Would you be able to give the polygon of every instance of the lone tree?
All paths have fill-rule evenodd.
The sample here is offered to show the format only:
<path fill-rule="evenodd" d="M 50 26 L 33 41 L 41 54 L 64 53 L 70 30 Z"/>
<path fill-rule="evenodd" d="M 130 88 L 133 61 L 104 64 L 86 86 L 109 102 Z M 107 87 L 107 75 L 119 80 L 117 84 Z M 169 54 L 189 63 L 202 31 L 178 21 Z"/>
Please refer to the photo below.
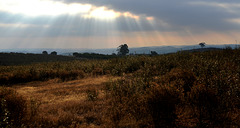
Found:
<path fill-rule="evenodd" d="M 205 48 L 206 43 L 204 42 L 202 42 L 198 44 L 203 48 L 204 46 Z"/>
<path fill-rule="evenodd" d="M 51 55 L 57 55 L 57 53 L 58 52 L 55 51 L 51 52 Z"/>
<path fill-rule="evenodd" d="M 42 54 L 47 55 L 49 53 L 47 51 L 43 51 Z"/>
<path fill-rule="evenodd" d="M 123 44 L 121 45 L 117 48 L 118 54 L 119 55 L 125 55 L 129 53 L 128 45 L 127 44 Z"/>
<path fill-rule="evenodd" d="M 78 52 L 74 52 L 73 55 L 75 57 L 76 57 L 80 54 Z"/>
<path fill-rule="evenodd" d="M 155 51 L 151 51 L 151 55 L 154 56 L 158 55 L 159 54 Z"/>

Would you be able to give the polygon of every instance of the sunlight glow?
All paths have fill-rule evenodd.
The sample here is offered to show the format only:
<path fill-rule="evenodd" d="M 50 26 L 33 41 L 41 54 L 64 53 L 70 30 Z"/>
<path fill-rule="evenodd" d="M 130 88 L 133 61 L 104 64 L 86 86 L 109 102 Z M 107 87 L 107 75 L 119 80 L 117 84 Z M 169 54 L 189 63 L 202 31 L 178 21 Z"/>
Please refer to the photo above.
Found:
<path fill-rule="evenodd" d="M 154 17 L 147 17 L 145 18 L 149 21 L 153 21 L 154 19 Z"/>
<path fill-rule="evenodd" d="M 129 12 L 125 12 L 121 14 L 123 15 L 123 16 L 132 18 L 138 20 L 139 18 L 140 17 Z"/>
<path fill-rule="evenodd" d="M 87 4 L 76 4 L 78 3 L 70 4 L 66 4 L 59 2 L 52 1 L 46 0 L 4 0 L 2 1 L 0 1 L 0 11 L 11 12 L 9 13 L 18 14 L 23 14 L 28 16 L 32 16 L 47 15 L 54 16 L 64 14 L 70 14 L 87 13 L 92 7 L 91 5 Z"/>
<path fill-rule="evenodd" d="M 66 14 L 69 15 L 78 15 L 84 18 L 93 18 L 101 20 L 112 20 L 118 17 L 122 16 L 132 18 L 138 20 L 139 16 L 136 15 L 129 12 L 117 12 L 113 10 L 107 8 L 103 6 L 101 7 L 93 6 L 95 5 L 76 3 L 68 4 L 51 0 L 3 0 L 1 1 L 0 2 L 0 11 L 2 11 L 14 14 L 20 14 L 33 17 L 40 16 L 57 16 Z M 147 18 L 149 20 L 153 20 L 152 16 Z"/>
<path fill-rule="evenodd" d="M 95 9 L 94 9 L 88 14 L 84 15 L 85 18 L 90 18 L 105 19 L 114 19 L 120 16 L 120 13 L 118 12 L 113 11 L 115 10 L 108 10 L 104 7 L 100 7 Z"/>
<path fill-rule="evenodd" d="M 30 27 L 34 28 L 35 27 L 40 27 L 38 25 L 28 24 L 10 24 L 0 23 L 0 27 L 6 27 L 10 28 L 8 27 L 17 28 L 26 28 Z M 41 28 L 49 28 L 49 25 L 41 25 Z"/>
<path fill-rule="evenodd" d="M 227 21 L 234 23 L 240 24 L 240 18 L 238 19 L 228 19 Z"/>

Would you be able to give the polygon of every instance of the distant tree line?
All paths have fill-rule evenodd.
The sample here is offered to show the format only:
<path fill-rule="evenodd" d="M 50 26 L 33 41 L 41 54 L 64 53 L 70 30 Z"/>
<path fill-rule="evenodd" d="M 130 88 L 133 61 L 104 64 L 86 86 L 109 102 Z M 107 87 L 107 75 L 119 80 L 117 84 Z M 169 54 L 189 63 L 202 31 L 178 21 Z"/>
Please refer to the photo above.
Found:
<path fill-rule="evenodd" d="M 118 55 L 117 53 L 117 55 L 121 56 L 125 56 L 129 54 L 128 44 L 127 46 L 127 44 L 123 44 L 121 45 L 117 48 Z M 153 56 L 155 56 L 159 54 L 155 51 L 150 51 L 150 55 Z M 135 55 L 144 55 L 146 54 L 137 54 L 135 53 Z M 134 54 L 130 53 L 130 55 L 134 55 Z"/>
<path fill-rule="evenodd" d="M 33 63 L 48 62 L 67 61 L 70 61 L 78 59 L 76 58 L 67 56 L 55 55 L 47 55 L 41 54 L 25 53 L 16 53 L 12 52 L 10 53 L 0 53 L 0 66 L 2 65 L 6 66 L 13 65 L 24 65 Z"/>
<path fill-rule="evenodd" d="M 108 59 L 115 58 L 119 56 L 124 56 L 128 54 L 129 52 L 128 45 L 126 44 L 122 44 L 124 45 L 120 45 L 117 49 L 118 53 L 117 54 L 113 53 L 112 55 L 108 55 L 96 53 L 82 53 L 74 52 L 73 55 L 75 57 L 90 59 Z"/>
<path fill-rule="evenodd" d="M 74 52 L 73 55 L 75 57 L 81 58 L 92 59 L 109 59 L 117 57 L 118 56 L 113 54 L 111 55 L 107 55 L 95 53 L 82 53 Z"/>
<path fill-rule="evenodd" d="M 54 51 L 49 54 L 53 55 L 57 55 L 57 53 L 58 52 Z M 42 54 L 47 55 L 48 55 L 48 52 L 47 51 L 43 51 Z"/>

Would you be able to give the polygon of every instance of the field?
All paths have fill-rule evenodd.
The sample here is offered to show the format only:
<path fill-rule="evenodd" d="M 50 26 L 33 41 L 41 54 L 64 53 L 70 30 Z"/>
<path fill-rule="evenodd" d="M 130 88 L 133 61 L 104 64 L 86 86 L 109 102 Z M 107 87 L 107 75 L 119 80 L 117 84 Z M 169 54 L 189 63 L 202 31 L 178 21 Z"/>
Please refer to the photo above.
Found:
<path fill-rule="evenodd" d="M 240 50 L 227 48 L 223 50 L 200 52 L 180 52 L 172 54 L 153 56 L 142 55 L 140 56 L 130 56 L 101 60 L 75 60 L 60 62 L 48 62 L 14 66 L 0 66 L 0 81 L 1 85 L 0 92 L 0 127 L 67 127 L 71 128 L 80 127 L 114 127 L 119 128 L 134 127 L 196 127 L 200 128 L 205 127 L 240 127 Z"/>

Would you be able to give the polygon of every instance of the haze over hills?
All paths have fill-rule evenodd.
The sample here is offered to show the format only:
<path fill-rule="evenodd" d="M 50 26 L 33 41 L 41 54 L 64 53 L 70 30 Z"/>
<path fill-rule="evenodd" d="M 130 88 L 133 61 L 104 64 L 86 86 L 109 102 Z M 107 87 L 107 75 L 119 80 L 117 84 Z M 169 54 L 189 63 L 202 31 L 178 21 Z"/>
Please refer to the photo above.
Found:
<path fill-rule="evenodd" d="M 107 54 L 109 55 L 113 53 L 117 53 L 116 48 L 102 49 L 62 49 L 41 48 L 25 49 L 21 48 L 18 49 L 0 49 L 0 52 L 8 53 L 12 52 L 21 53 L 29 53 L 40 54 L 43 52 L 41 51 L 46 51 L 49 53 L 53 52 L 51 51 L 55 51 L 59 54 L 57 55 L 64 55 L 68 56 L 75 52 L 82 53 L 92 53 Z M 185 45 L 179 46 L 175 45 L 177 46 L 161 46 L 143 47 L 132 47 L 134 48 L 129 47 L 130 54 L 150 54 L 151 51 L 155 51 L 159 54 L 164 54 L 177 52 L 183 50 L 189 50 L 201 48 L 199 45 Z M 229 47 L 234 48 L 238 47 L 238 45 L 234 44 L 226 44 L 222 45 L 207 45 L 203 48 L 225 48 L 229 46 Z"/>

